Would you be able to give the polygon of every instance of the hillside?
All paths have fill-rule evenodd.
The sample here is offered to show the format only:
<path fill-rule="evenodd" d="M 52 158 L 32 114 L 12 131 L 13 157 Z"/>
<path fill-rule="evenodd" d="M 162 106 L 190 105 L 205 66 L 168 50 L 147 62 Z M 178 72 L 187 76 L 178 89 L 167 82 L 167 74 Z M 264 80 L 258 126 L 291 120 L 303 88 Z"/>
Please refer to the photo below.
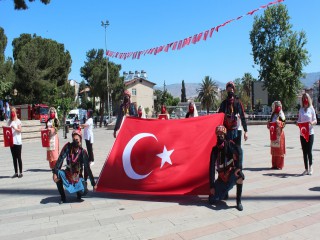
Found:
<path fill-rule="evenodd" d="M 300 79 L 300 80 L 304 86 L 304 88 L 311 88 L 316 81 L 320 80 L 320 72 L 314 72 L 312 73 L 307 73 L 305 77 Z M 185 83 L 186 90 L 186 94 L 187 98 L 190 98 L 195 97 L 198 95 L 196 90 L 200 88 L 200 83 Z M 170 84 L 166 86 L 168 92 L 174 97 L 181 97 L 181 83 L 177 83 L 175 84 Z M 217 81 L 216 83 L 217 83 L 220 89 L 224 89 L 225 87 L 225 83 L 222 83 Z M 155 89 L 163 90 L 163 88 L 161 87 L 156 87 Z"/>

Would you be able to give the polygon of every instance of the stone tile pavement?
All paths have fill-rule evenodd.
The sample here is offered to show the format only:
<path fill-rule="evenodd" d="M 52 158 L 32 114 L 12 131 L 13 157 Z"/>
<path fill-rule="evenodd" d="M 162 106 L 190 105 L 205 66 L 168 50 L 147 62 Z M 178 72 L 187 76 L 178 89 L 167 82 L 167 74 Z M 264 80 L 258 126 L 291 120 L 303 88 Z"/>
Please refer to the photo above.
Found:
<path fill-rule="evenodd" d="M 83 202 L 78 202 L 75 195 L 67 194 L 68 204 L 58 205 L 59 196 L 46 160 L 46 150 L 41 147 L 39 140 L 25 142 L 22 149 L 24 178 L 11 179 L 13 171 L 10 149 L 0 146 L 0 240 L 23 239 L 45 240 L 62 239 L 247 239 L 320 239 L 320 166 L 319 161 L 320 141 L 318 135 L 320 131 L 320 126 L 315 126 L 314 161 L 314 174 L 310 176 L 300 176 L 304 169 L 297 127 L 289 124 L 285 128 L 287 152 L 285 159 L 285 166 L 283 170 L 271 170 L 271 160 L 268 136 L 268 132 L 265 126 L 249 126 L 249 140 L 243 143 L 244 153 L 244 165 L 246 178 L 243 193 L 243 200 L 244 212 L 238 212 L 235 207 L 235 189 L 231 190 L 229 200 L 213 207 L 207 203 L 207 196 L 144 196 L 98 193 L 90 192 Z M 92 168 L 95 177 L 97 178 L 114 141 L 111 130 L 103 128 L 94 129 L 95 141 L 94 146 L 95 164 Z M 66 142 L 60 131 L 60 147 Z"/>

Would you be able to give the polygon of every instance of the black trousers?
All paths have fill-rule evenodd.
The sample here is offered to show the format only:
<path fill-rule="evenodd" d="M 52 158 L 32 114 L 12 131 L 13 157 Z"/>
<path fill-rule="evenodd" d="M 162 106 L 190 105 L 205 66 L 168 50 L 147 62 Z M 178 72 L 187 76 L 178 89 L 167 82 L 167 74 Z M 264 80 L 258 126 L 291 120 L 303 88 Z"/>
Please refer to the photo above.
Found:
<path fill-rule="evenodd" d="M 85 140 L 86 144 L 86 146 L 89 158 L 89 162 L 94 162 L 94 158 L 93 153 L 92 142 L 91 144 L 90 140 Z M 84 179 L 86 182 L 88 178 L 88 174 L 86 170 L 84 170 Z"/>
<path fill-rule="evenodd" d="M 305 137 L 300 136 L 300 140 L 302 148 L 304 161 L 305 169 L 307 169 L 309 168 L 307 167 L 312 165 L 313 156 L 312 155 L 312 150 L 314 139 L 314 134 L 310 135 L 309 134 L 309 139 L 308 143 L 304 138 Z"/>
<path fill-rule="evenodd" d="M 18 173 L 18 165 L 19 167 L 19 173 L 22 173 L 22 161 L 21 157 L 22 145 L 13 145 L 10 149 L 12 154 L 13 162 L 15 173 Z"/>

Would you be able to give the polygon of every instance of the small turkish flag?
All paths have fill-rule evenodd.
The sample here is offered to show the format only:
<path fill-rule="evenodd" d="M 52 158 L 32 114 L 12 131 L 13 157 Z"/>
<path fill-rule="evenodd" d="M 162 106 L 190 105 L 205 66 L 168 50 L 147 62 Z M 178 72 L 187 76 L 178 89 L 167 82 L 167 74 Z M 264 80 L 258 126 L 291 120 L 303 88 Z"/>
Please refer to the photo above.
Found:
<path fill-rule="evenodd" d="M 194 118 L 176 119 L 165 121 L 154 119 L 144 119 L 140 118 L 126 117 L 113 146 L 101 171 L 97 185 L 97 192 L 108 192 L 134 194 L 175 195 L 205 195 L 209 194 L 209 168 L 210 156 L 212 148 L 216 143 L 216 139 L 215 130 L 217 126 L 223 124 L 224 112 L 211 115 L 198 117 Z"/>
<path fill-rule="evenodd" d="M 303 136 L 308 143 L 309 139 L 309 122 L 298 122 L 298 125 L 300 129 L 300 133 L 302 137 Z"/>
<path fill-rule="evenodd" d="M 12 147 L 13 145 L 13 138 L 12 129 L 11 127 L 7 127 L 3 126 L 3 135 L 4 143 L 4 147 Z"/>
<path fill-rule="evenodd" d="M 270 139 L 271 141 L 275 141 L 277 138 L 277 131 L 276 133 L 277 123 L 275 122 L 269 122 Z"/>
<path fill-rule="evenodd" d="M 49 134 L 49 129 L 44 129 L 42 130 L 41 131 L 41 137 L 42 143 L 42 147 L 50 147 L 50 143 L 49 139 L 50 141 Z"/>

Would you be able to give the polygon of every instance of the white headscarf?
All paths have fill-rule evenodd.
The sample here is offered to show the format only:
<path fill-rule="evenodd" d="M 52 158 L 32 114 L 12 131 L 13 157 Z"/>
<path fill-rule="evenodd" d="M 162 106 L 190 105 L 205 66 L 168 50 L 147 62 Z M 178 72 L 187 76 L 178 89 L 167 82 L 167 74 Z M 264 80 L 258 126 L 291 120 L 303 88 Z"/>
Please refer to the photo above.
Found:
<path fill-rule="evenodd" d="M 146 118 L 146 115 L 144 107 L 141 105 L 138 107 L 138 111 L 141 110 L 142 114 L 141 118 Z"/>

